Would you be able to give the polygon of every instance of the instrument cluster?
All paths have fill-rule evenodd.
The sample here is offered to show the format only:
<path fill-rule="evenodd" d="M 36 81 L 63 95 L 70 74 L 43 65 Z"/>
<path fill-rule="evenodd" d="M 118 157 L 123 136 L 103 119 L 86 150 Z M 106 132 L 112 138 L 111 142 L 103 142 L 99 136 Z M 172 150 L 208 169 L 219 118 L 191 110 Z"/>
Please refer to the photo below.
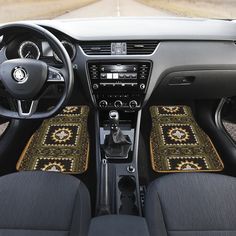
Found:
<path fill-rule="evenodd" d="M 31 59 L 47 61 L 48 62 L 61 63 L 61 59 L 59 57 L 52 48 L 51 46 L 46 40 L 37 38 L 38 37 L 28 37 L 30 38 L 22 37 L 17 37 L 9 42 L 6 47 L 6 56 L 8 59 L 23 58 L 27 58 Z M 60 38 L 61 43 L 62 43 L 69 55 L 71 59 L 71 61 L 73 61 L 76 55 L 76 47 L 70 40 L 66 39 L 62 39 Z"/>

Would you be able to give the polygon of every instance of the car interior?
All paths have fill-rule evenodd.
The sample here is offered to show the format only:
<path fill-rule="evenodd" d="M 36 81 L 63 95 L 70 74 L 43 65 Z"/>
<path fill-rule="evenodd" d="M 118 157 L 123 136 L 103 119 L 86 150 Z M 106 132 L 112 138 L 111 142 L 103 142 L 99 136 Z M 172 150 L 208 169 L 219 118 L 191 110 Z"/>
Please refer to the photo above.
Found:
<path fill-rule="evenodd" d="M 207 19 L 139 17 L 126 18 L 114 18 L 55 20 L 36 20 L 2 24 L 0 30 L 0 121 L 5 127 L 0 139 L 0 235 L 91 236 L 107 235 L 174 236 L 226 236 L 236 235 L 236 64 L 236 21 Z"/>

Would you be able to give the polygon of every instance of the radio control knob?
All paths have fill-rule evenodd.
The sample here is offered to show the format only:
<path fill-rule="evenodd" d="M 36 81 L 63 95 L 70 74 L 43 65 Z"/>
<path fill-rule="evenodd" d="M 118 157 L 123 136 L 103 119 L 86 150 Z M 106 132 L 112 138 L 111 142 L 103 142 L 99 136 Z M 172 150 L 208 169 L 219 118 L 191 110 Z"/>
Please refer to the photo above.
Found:
<path fill-rule="evenodd" d="M 93 84 L 93 89 L 96 90 L 100 87 L 99 86 L 98 84 Z"/>
<path fill-rule="evenodd" d="M 114 107 L 118 108 L 122 107 L 123 104 L 122 101 L 118 100 L 117 99 L 114 103 Z"/>
<path fill-rule="evenodd" d="M 145 89 L 145 84 L 141 83 L 143 84 L 140 84 L 140 88 L 141 90 Z"/>
<path fill-rule="evenodd" d="M 101 100 L 99 103 L 99 107 L 102 108 L 106 108 L 108 104 L 106 100 Z"/>
<path fill-rule="evenodd" d="M 137 101 L 133 100 L 132 99 L 129 103 L 129 107 L 132 109 L 136 108 L 138 105 Z"/>

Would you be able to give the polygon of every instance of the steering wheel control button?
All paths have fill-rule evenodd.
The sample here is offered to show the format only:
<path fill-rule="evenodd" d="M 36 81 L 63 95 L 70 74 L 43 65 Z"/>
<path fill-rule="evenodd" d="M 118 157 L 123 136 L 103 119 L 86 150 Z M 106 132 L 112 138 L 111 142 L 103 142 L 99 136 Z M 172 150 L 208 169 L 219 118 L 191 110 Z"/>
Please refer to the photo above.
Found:
<path fill-rule="evenodd" d="M 20 67 L 15 67 L 13 70 L 13 79 L 20 84 L 21 84 L 25 83 L 28 79 L 29 77 L 27 72 L 24 68 Z"/>
<path fill-rule="evenodd" d="M 64 78 L 63 77 L 56 69 L 50 68 L 49 69 L 48 76 L 48 80 L 46 81 L 51 82 L 64 82 Z"/>
<path fill-rule="evenodd" d="M 106 108 L 108 104 L 106 100 L 101 100 L 99 103 L 99 107 L 102 108 Z"/>
<path fill-rule="evenodd" d="M 138 106 L 137 101 L 133 100 L 129 102 L 129 107 L 132 109 L 136 108 Z"/>
<path fill-rule="evenodd" d="M 118 100 L 117 99 L 114 103 L 114 107 L 118 108 L 122 107 L 123 104 L 122 101 Z"/>

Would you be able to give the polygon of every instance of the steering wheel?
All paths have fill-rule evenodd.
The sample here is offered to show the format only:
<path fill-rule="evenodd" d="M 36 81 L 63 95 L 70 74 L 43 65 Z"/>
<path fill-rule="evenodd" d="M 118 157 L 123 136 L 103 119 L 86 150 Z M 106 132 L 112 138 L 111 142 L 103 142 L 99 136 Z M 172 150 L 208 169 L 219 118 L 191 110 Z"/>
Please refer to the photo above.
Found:
<path fill-rule="evenodd" d="M 37 25 L 25 23 L 9 23 L 11 24 L 6 24 L 0 27 L 0 35 L 4 35 L 6 32 L 18 30 L 26 30 L 37 34 L 44 37 L 53 48 L 53 49 L 60 58 L 62 62 L 62 67 L 60 68 L 53 67 L 42 61 L 33 59 L 27 59 L 23 58 L 7 60 L 3 61 L 0 65 L 0 80 L 11 98 L 15 99 L 17 103 L 17 108 L 14 112 L 11 108 L 6 108 L 0 105 L 0 116 L 17 119 L 42 119 L 54 116 L 56 114 L 65 106 L 72 92 L 74 81 L 74 75 L 71 60 L 67 52 L 59 40 L 51 33 L 47 30 Z M 59 100 L 51 110 L 41 111 L 37 111 L 38 105 L 40 100 L 40 96 L 45 88 L 46 83 L 60 83 L 64 84 L 64 89 Z"/>

